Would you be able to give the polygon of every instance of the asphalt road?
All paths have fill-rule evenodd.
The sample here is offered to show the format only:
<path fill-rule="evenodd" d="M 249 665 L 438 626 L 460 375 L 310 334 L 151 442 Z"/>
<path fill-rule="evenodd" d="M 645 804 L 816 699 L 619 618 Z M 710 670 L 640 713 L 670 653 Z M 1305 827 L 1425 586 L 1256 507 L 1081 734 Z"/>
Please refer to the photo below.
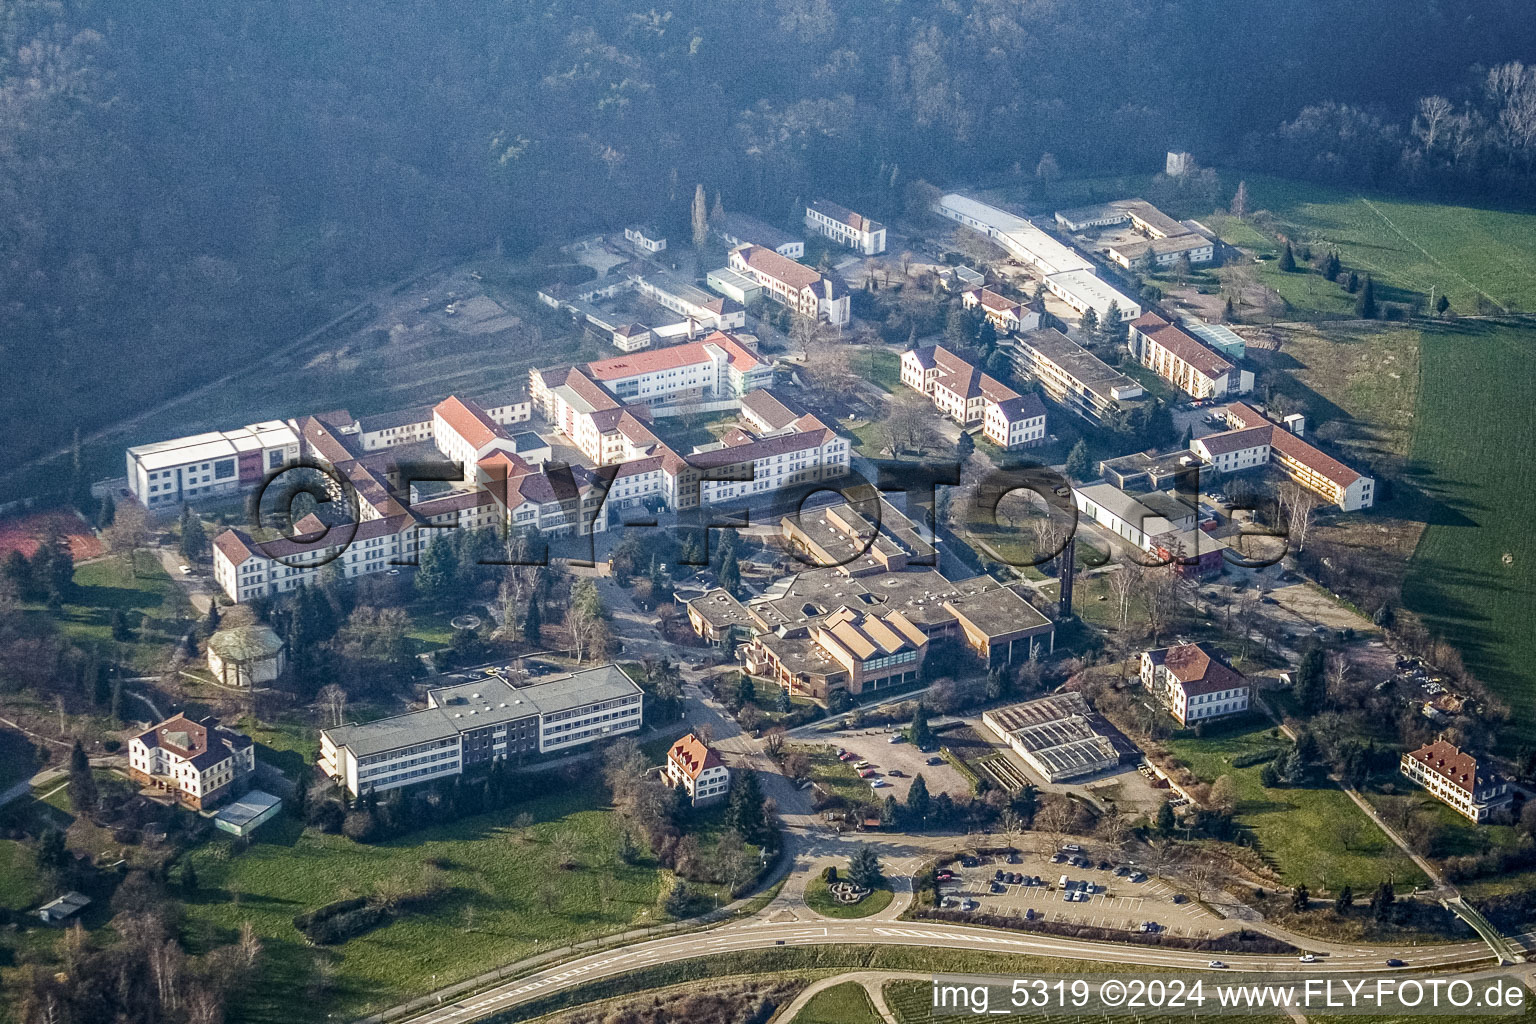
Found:
<path fill-rule="evenodd" d="M 1131 966 L 1207 970 L 1212 953 L 1097 943 L 937 923 L 881 921 L 800 921 L 781 923 L 752 919 L 705 932 L 671 936 L 600 953 L 552 967 L 472 997 L 441 1006 L 410 1019 L 410 1024 L 462 1024 L 578 985 L 664 963 L 717 954 L 774 947 L 866 944 L 1009 953 Z M 1232 971 L 1281 972 L 1315 974 L 1384 970 L 1384 950 L 1333 955 L 1305 965 L 1292 956 L 1222 956 Z M 1398 954 L 1405 966 L 1397 970 L 1426 970 L 1483 963 L 1492 959 L 1488 948 L 1480 942 L 1412 949 Z"/>

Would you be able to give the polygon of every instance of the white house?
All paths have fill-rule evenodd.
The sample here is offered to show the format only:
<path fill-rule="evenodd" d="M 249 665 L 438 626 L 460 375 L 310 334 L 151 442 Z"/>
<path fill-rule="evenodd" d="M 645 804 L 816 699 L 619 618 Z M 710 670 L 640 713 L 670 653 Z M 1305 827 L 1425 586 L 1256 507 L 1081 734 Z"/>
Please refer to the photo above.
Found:
<path fill-rule="evenodd" d="M 1483 823 L 1496 811 L 1509 805 L 1514 797 L 1510 783 L 1498 773 L 1483 766 L 1475 756 L 1464 752 L 1444 739 L 1438 739 L 1411 752 L 1403 753 L 1400 765 L 1401 773 L 1473 822 Z"/>
<path fill-rule="evenodd" d="M 824 200 L 816 200 L 806 207 L 805 222 L 808 229 L 831 239 L 839 244 L 866 255 L 874 255 L 884 252 L 886 247 L 886 230 L 884 225 L 852 211 L 838 204 Z"/>
<path fill-rule="evenodd" d="M 129 770 L 131 778 L 140 785 L 168 792 L 184 805 L 198 809 L 216 804 L 233 795 L 255 770 L 254 746 L 250 738 L 225 727 L 212 717 L 194 720 L 178 714 L 129 740 Z"/>
<path fill-rule="evenodd" d="M 724 800 L 728 794 L 731 780 L 730 770 L 716 751 L 705 744 L 691 732 L 676 742 L 669 750 L 666 768 L 668 784 L 687 793 L 693 806 L 703 806 Z"/>
<path fill-rule="evenodd" d="M 1228 666 L 1212 648 L 1200 642 L 1142 652 L 1140 673 L 1142 682 L 1182 725 L 1242 713 L 1249 709 L 1251 686 L 1242 674 Z"/>
<path fill-rule="evenodd" d="M 980 308 L 985 316 L 999 331 L 1012 332 L 1035 330 L 1040 326 L 1040 313 L 1028 305 L 1008 298 L 986 287 L 962 292 L 962 304 L 966 309 Z"/>
<path fill-rule="evenodd" d="M 661 232 L 653 227 L 645 225 L 634 225 L 625 228 L 624 234 L 627 241 L 645 253 L 654 254 L 664 251 L 667 247 L 667 240 Z"/>
<path fill-rule="evenodd" d="M 845 325 L 851 320 L 849 291 L 837 278 L 824 276 L 817 271 L 762 246 L 748 245 L 732 250 L 730 254 L 730 268 L 754 281 L 762 287 L 767 297 L 811 319 L 822 319 L 835 326 Z"/>

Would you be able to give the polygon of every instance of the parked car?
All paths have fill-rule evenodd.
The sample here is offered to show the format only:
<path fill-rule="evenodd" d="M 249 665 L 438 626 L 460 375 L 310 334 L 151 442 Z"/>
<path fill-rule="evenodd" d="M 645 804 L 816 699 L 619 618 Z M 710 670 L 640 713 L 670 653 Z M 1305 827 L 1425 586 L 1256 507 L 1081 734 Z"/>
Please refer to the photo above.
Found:
<path fill-rule="evenodd" d="M 905 772 L 899 769 L 892 769 L 887 774 L 892 777 L 905 778 L 906 776 Z"/>
<path fill-rule="evenodd" d="M 905 742 L 905 737 L 898 733 L 890 736 L 888 739 L 888 744 L 897 744 Z"/>
<path fill-rule="evenodd" d="M 934 756 L 927 758 L 925 763 L 930 766 L 936 766 L 944 764 L 944 758 L 937 756 Z"/>

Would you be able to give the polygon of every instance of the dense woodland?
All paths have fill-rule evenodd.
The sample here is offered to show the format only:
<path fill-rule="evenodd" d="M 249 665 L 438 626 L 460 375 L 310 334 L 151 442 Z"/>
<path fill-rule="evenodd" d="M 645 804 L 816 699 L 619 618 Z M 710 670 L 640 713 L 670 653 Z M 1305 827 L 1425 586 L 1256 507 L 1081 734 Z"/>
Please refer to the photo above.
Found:
<path fill-rule="evenodd" d="M 15 0 L 0 9 L 0 358 L 12 382 L 3 410 L 4 461 L 67 445 L 74 426 L 87 430 L 238 366 L 268 344 L 315 324 L 366 289 L 430 261 L 499 243 L 515 254 L 580 229 L 646 216 L 681 223 L 697 181 L 735 208 L 787 220 L 798 199 L 823 192 L 887 217 L 899 212 L 908 183 L 1029 180 L 1048 151 L 1067 175 L 1158 167 L 1166 148 L 1190 148 L 1204 165 L 1238 165 L 1341 182 L 1529 197 L 1536 150 L 1536 75 L 1496 65 L 1532 57 L 1536 26 L 1522 0 L 1368 0 L 1346 5 L 1114 0 L 741 0 L 728 4 L 595 0 L 443 5 L 263 0 L 232 6 L 173 0 L 138 5 L 81 0 Z"/>

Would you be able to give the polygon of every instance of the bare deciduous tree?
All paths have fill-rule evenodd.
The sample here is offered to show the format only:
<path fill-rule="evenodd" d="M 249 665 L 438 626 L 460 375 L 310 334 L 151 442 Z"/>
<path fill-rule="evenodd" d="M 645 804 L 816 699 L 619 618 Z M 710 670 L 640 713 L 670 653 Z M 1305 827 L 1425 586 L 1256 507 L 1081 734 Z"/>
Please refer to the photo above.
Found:
<path fill-rule="evenodd" d="M 317 706 L 325 711 L 332 728 L 340 727 L 344 722 L 348 703 L 348 696 L 345 690 L 339 685 L 332 683 L 321 688 L 317 695 Z"/>

